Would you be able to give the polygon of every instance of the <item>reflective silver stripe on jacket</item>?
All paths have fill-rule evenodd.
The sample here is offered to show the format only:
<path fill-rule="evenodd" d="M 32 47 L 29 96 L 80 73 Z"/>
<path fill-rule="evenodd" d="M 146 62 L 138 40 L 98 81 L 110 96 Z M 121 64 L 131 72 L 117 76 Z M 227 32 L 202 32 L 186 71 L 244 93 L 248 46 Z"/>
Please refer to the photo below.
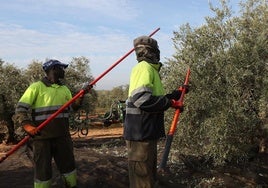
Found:
<path fill-rule="evenodd" d="M 58 105 L 56 106 L 42 107 L 34 109 L 34 120 L 38 121 L 42 120 L 46 120 L 48 118 L 58 110 L 61 108 L 61 105 Z M 66 112 L 66 108 L 64 111 L 58 114 L 55 118 L 68 118 L 69 116 L 69 112 Z M 47 114 L 44 114 L 45 113 Z"/>
<path fill-rule="evenodd" d="M 45 120 L 49 118 L 52 114 L 47 114 L 43 115 L 38 115 L 33 118 L 37 121 L 44 120 Z M 69 117 L 69 113 L 62 113 L 58 114 L 55 118 L 68 118 Z"/>
<path fill-rule="evenodd" d="M 28 112 L 28 110 L 29 110 L 31 106 L 29 104 L 21 102 L 20 101 L 17 105 L 16 110 L 15 108 L 15 112 Z"/>
<path fill-rule="evenodd" d="M 46 107 L 40 107 L 33 110 L 37 113 L 41 112 L 45 112 L 48 111 L 46 112 L 52 111 L 56 111 L 62 106 L 60 105 L 56 106 L 52 106 Z"/>
<path fill-rule="evenodd" d="M 152 90 L 150 88 L 142 86 L 143 87 L 140 87 L 132 91 L 131 94 L 132 97 L 129 97 L 130 102 L 134 102 L 132 103 L 137 107 L 139 107 L 150 98 L 152 94 Z M 133 101 L 132 98 L 135 94 L 139 94 L 137 93 L 145 93 L 139 98 L 137 99 L 139 100 Z"/>
<path fill-rule="evenodd" d="M 127 107 L 126 110 L 126 114 L 141 114 L 141 110 L 138 108 L 133 108 Z"/>

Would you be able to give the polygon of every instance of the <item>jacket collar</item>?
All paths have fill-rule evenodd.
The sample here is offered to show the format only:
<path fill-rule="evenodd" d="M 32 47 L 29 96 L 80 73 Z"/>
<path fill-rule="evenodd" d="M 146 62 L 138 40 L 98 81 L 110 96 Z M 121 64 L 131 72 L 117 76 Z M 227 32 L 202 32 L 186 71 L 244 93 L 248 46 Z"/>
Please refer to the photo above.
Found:
<path fill-rule="evenodd" d="M 49 87 L 54 84 L 63 85 L 63 83 L 59 81 L 58 83 L 53 83 L 49 80 L 47 79 L 49 78 L 45 77 L 41 80 L 47 87 Z"/>
<path fill-rule="evenodd" d="M 145 60 L 139 62 L 145 62 L 149 64 L 155 69 L 158 71 L 160 71 L 160 70 L 163 65 L 161 62 L 155 63 L 151 63 Z"/>

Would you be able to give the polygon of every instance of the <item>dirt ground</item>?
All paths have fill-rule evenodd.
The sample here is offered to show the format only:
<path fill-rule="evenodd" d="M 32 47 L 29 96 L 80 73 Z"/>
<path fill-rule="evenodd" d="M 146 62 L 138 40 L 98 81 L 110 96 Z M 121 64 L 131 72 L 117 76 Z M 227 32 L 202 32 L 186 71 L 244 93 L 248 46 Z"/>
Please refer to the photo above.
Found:
<path fill-rule="evenodd" d="M 128 188 L 128 177 L 126 151 L 125 143 L 122 137 L 123 126 L 119 125 L 113 125 L 109 127 L 95 126 L 97 127 L 90 127 L 89 134 L 83 137 L 73 136 L 75 156 L 77 165 L 78 179 L 78 188 Z M 268 187 L 268 155 L 265 153 L 259 154 L 249 162 L 242 163 L 244 164 L 228 166 L 220 168 L 204 167 L 198 167 L 202 162 L 200 159 L 189 156 L 185 156 L 179 155 L 177 151 L 172 151 L 169 156 L 169 161 L 167 165 L 169 169 L 168 171 L 159 175 L 160 185 L 163 187 L 168 188 L 211 187 L 225 187 L 229 188 L 248 187 L 246 188 L 255 187 L 261 188 Z M 0 188 L 29 188 L 33 187 L 33 165 L 31 161 L 31 151 L 26 146 L 22 146 L 21 148 L 11 155 L 0 164 Z M 53 165 L 54 172 L 53 177 L 53 187 L 60 188 L 62 184 L 60 176 L 54 164 Z M 10 145 L 0 144 L 0 157 L 11 148 L 15 145 Z M 164 147 L 164 140 L 159 142 L 159 154 L 158 158 L 160 162 L 162 152 Z"/>

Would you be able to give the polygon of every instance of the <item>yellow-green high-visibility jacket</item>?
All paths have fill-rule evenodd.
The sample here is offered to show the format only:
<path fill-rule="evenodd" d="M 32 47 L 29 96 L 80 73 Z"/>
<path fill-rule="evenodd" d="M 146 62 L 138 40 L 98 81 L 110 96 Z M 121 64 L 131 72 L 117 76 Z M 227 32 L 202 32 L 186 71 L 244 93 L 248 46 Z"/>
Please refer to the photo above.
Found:
<path fill-rule="evenodd" d="M 169 99 L 164 96 L 164 91 L 159 74 L 159 71 L 161 64 L 152 64 L 145 61 L 141 61 L 133 68 L 130 76 L 129 93 L 127 101 L 125 122 L 124 123 L 124 137 L 126 140 L 139 141 L 157 139 L 161 137 L 165 136 L 164 123 L 164 111 L 170 107 L 171 103 Z"/>
<path fill-rule="evenodd" d="M 26 90 L 20 99 L 17 105 L 15 112 L 18 117 L 19 115 L 19 122 L 22 126 L 27 123 L 34 123 L 35 127 L 39 125 L 54 113 L 64 104 L 69 101 L 72 97 L 70 90 L 64 85 L 56 84 L 51 84 L 46 78 L 41 81 L 38 81 L 30 85 Z M 68 135 L 69 133 L 69 107 L 59 114 L 49 123 L 41 129 L 40 135 L 36 135 L 33 139 L 39 139 L 50 138 Z"/>

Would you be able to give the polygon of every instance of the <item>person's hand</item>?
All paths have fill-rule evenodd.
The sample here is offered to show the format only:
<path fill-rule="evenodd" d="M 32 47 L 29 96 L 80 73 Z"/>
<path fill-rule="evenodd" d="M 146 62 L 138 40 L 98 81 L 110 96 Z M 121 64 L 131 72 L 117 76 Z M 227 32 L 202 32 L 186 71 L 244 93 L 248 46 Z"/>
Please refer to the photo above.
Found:
<path fill-rule="evenodd" d="M 87 82 L 85 83 L 83 83 L 82 88 L 85 92 L 85 94 L 89 92 L 93 86 L 91 85 Z"/>
<path fill-rule="evenodd" d="M 166 94 L 166 96 L 169 100 L 170 99 L 179 100 L 181 95 L 181 91 L 179 90 L 175 90 L 171 92 L 172 93 Z"/>
<path fill-rule="evenodd" d="M 23 128 L 27 133 L 28 134 L 31 136 L 35 136 L 35 135 L 39 134 L 39 129 L 38 131 L 37 127 L 33 126 L 30 124 L 27 124 L 23 125 Z"/>
<path fill-rule="evenodd" d="M 171 107 L 176 108 L 174 109 L 179 109 L 181 113 L 182 111 L 183 113 L 184 108 L 182 102 L 181 101 L 171 100 Z"/>

